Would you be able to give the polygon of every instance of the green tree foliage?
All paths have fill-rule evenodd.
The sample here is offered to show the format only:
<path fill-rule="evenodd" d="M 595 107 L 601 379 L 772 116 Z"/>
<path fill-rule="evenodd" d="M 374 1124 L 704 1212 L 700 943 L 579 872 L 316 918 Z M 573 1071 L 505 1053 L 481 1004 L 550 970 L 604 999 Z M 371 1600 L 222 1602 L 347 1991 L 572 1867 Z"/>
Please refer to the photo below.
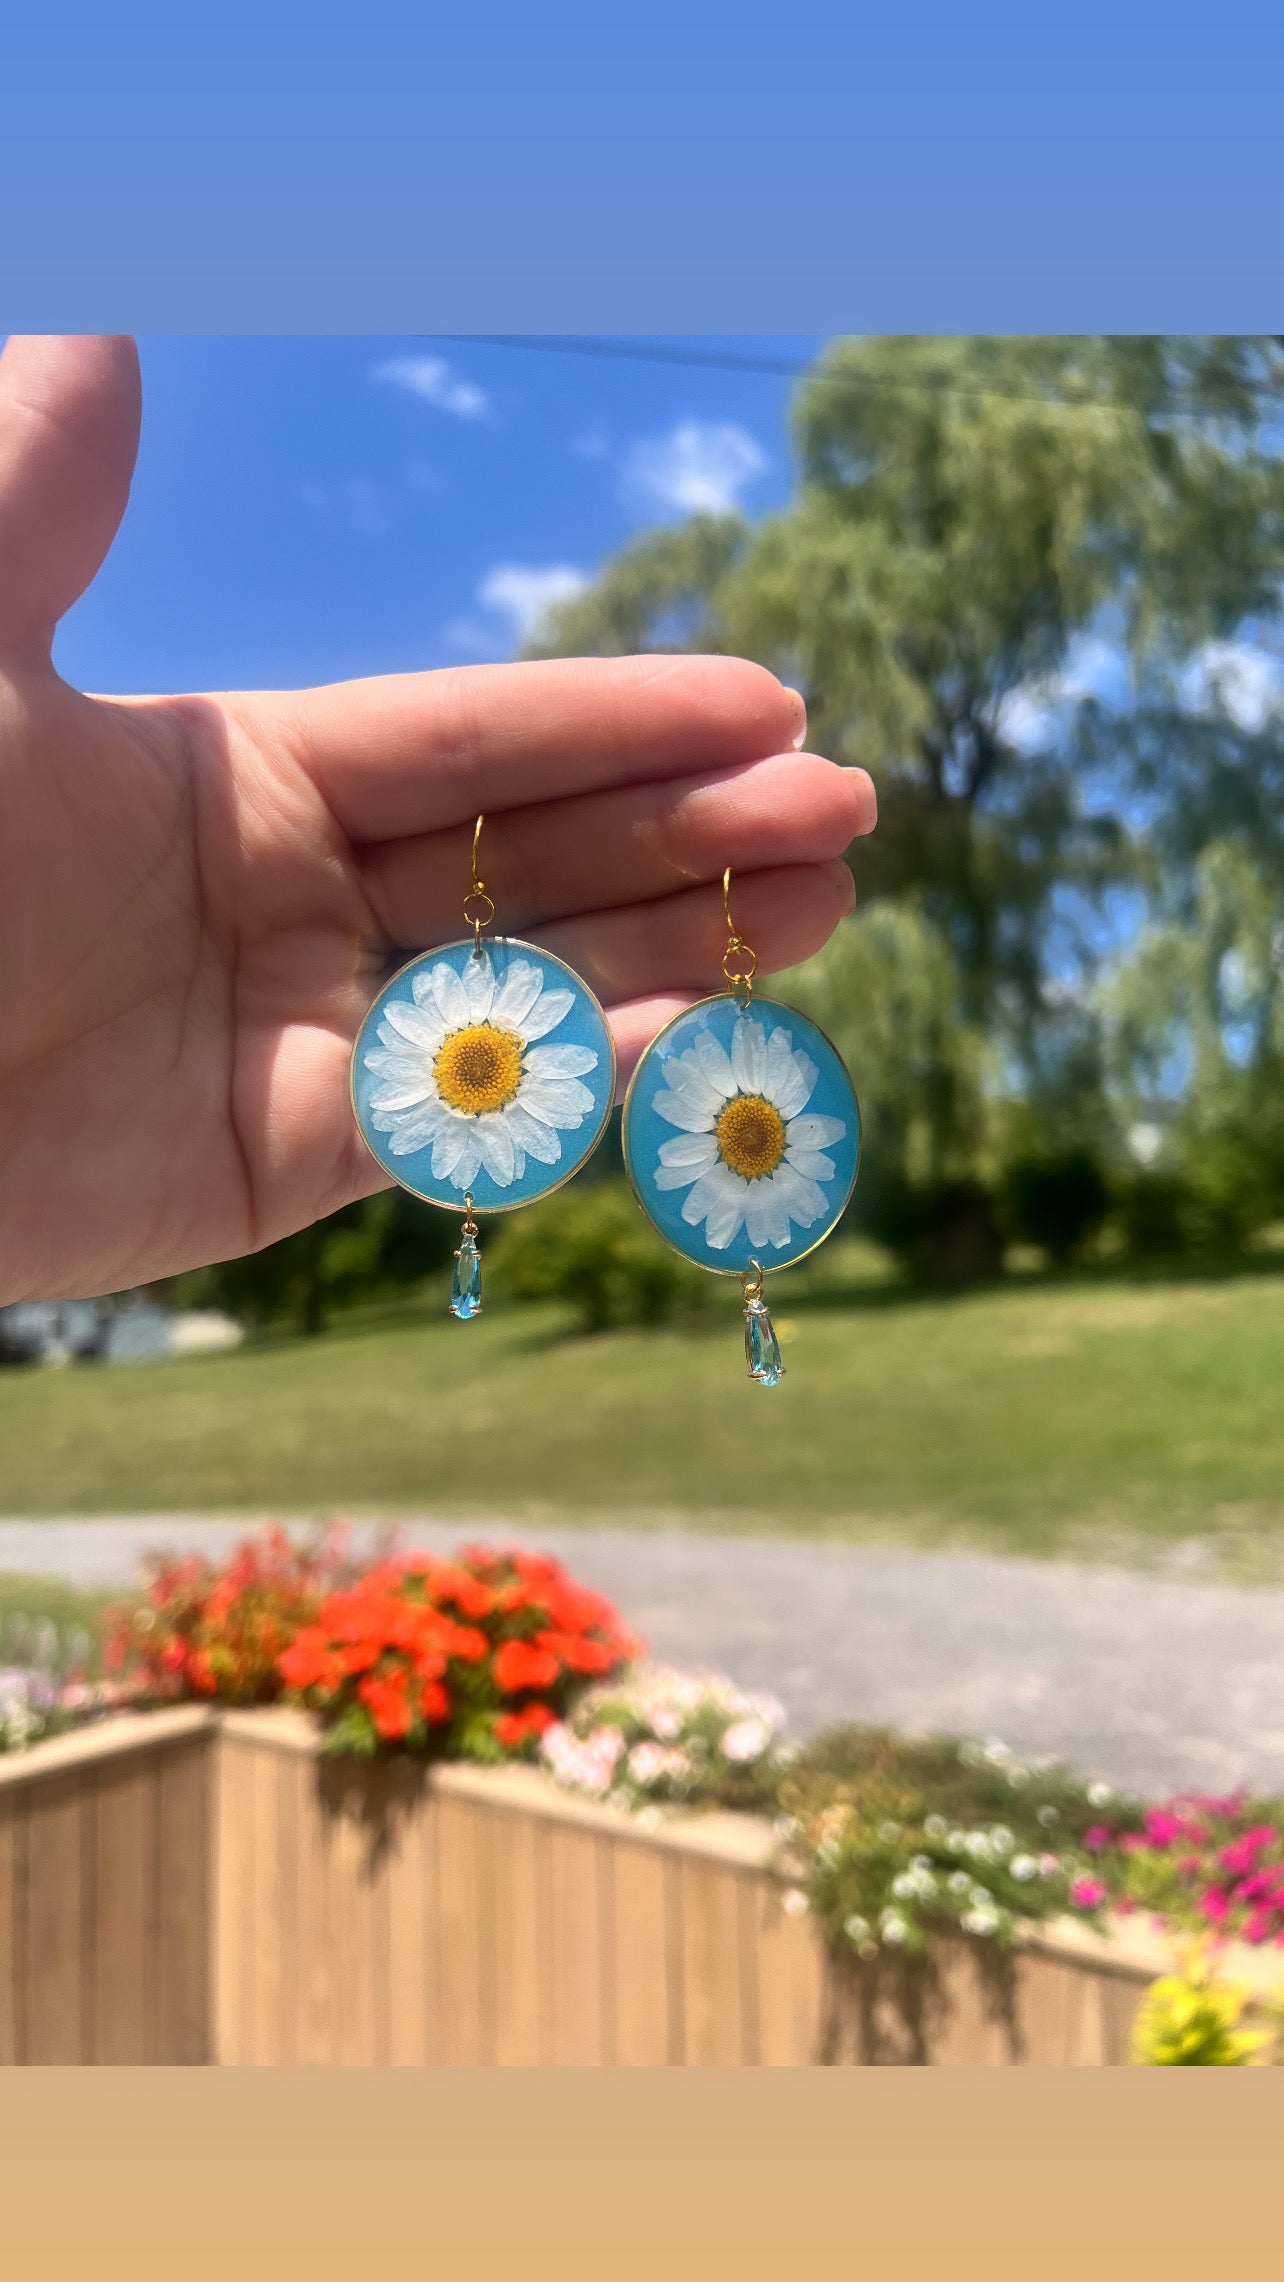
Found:
<path fill-rule="evenodd" d="M 1222 840 L 1207 848 L 1195 866 L 1188 909 L 1146 926 L 1103 990 L 1103 1004 L 1112 1078 L 1125 1124 L 1151 1133 L 1159 1146 L 1153 1170 L 1134 1180 L 1124 1202 L 1135 1249 L 1232 1248 L 1284 1210 L 1284 924 L 1278 884 L 1256 854 L 1239 841 Z"/>
<path fill-rule="evenodd" d="M 793 416 L 801 479 L 789 507 L 752 528 L 706 518 L 632 542 L 556 620 L 548 647 L 563 652 L 702 646 L 742 651 L 774 666 L 804 691 L 817 748 L 876 771 L 882 808 L 880 833 L 855 859 L 868 893 L 913 891 L 950 937 L 974 1010 L 987 1013 L 1001 987 L 1037 1001 L 1047 900 L 1054 885 L 1098 886 L 1127 862 L 1118 823 L 1083 810 L 1073 756 L 1060 735 L 1035 750 L 1012 734 L 1010 700 L 1053 684 L 1075 640 L 1109 615 L 1137 659 L 1176 661 L 1274 604 L 1284 560 L 1284 480 L 1262 434 L 1284 397 L 1284 354 L 1271 339 L 982 338 L 837 340 L 801 387 Z"/>
<path fill-rule="evenodd" d="M 1192 713 L 1185 682 L 1229 638 L 1277 614 L 1284 561 L 1284 470 L 1274 445 L 1284 393 L 1284 348 L 1273 338 L 838 339 L 799 388 L 792 421 L 800 473 L 790 504 L 758 524 L 704 517 L 633 540 L 553 622 L 543 647 L 557 653 L 700 647 L 755 655 L 803 690 L 815 747 L 876 774 L 881 828 L 851 858 L 868 909 L 796 990 L 849 1056 L 867 1111 L 867 1151 L 857 1211 L 910 1257 L 924 1216 L 974 1213 L 977 1184 L 994 1195 L 1003 1164 L 1026 1167 L 1003 1190 L 1006 1216 L 1062 1254 L 1091 1232 L 1105 1179 L 1126 1176 L 1125 1132 L 1141 1115 L 1106 1073 L 1102 1012 L 1086 983 L 1099 950 L 1086 916 L 1111 887 L 1126 884 L 1159 907 L 1179 896 L 1200 851 L 1232 830 L 1269 852 L 1275 909 L 1284 886 L 1284 744 L 1277 727 L 1243 731 L 1216 702 Z M 1217 1022 L 1205 975 L 1184 1019 L 1202 1058 L 1183 1146 L 1204 1168 L 1174 1227 L 1249 1225 L 1261 1203 L 1217 1206 L 1242 1186 L 1244 1117 L 1259 1121 L 1263 1091 L 1229 1047 L 1238 1020 Z M 1067 678 L 1077 644 L 1105 635 L 1128 659 L 1138 704 L 1111 712 Z M 1169 1167 L 1134 1183 L 1137 1226 L 1156 1219 Z M 1162 974 L 1168 951 L 1156 937 L 1143 955 Z M 1066 988 L 1067 940 L 1085 979 Z M 1109 1024 L 1116 1065 L 1123 1017 Z M 1145 993 L 1140 969 L 1120 995 Z"/>
<path fill-rule="evenodd" d="M 181 1279 L 178 1296 L 188 1305 L 220 1307 L 252 1326 L 283 1325 L 312 1336 L 325 1329 L 333 1313 L 359 1301 L 412 1288 L 447 1262 L 458 1239 L 456 1222 L 398 1188 L 346 1208 L 281 1241 L 245 1257 L 214 1265 Z"/>
<path fill-rule="evenodd" d="M 499 1232 L 484 1267 L 495 1288 L 516 1298 L 567 1302 L 574 1308 L 579 1328 L 588 1331 L 642 1324 L 654 1325 L 702 1305 L 711 1279 L 665 1246 L 644 1221 L 624 1180 L 612 1177 L 562 1191 L 513 1218 Z"/>

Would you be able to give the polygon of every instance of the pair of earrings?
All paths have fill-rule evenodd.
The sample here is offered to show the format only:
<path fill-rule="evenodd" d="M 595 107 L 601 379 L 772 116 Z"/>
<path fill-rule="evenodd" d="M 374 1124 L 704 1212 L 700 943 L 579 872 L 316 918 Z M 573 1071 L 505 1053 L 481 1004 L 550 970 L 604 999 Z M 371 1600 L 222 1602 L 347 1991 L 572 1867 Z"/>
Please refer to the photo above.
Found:
<path fill-rule="evenodd" d="M 524 941 L 487 935 L 497 912 L 477 869 L 482 815 L 473 834 L 471 883 L 462 911 L 471 935 L 410 960 L 379 992 L 357 1036 L 352 1059 L 352 1102 L 362 1136 L 383 1169 L 415 1196 L 464 1214 L 449 1306 L 466 1321 L 482 1312 L 478 1214 L 513 1210 L 559 1188 L 586 1162 L 602 1137 L 616 1091 L 616 1056 L 610 1028 L 596 996 L 564 962 Z M 828 1237 L 850 1200 L 859 1158 L 860 1118 L 851 1078 L 834 1046 L 808 1019 L 775 1001 L 753 998 L 757 957 L 733 925 L 729 869 L 722 879 L 728 940 L 722 963 L 726 992 L 701 1001 L 666 1025 L 642 1055 L 624 1100 L 622 1136 L 626 1168 L 638 1204 L 664 1240 L 688 1261 L 741 1279 L 748 1377 L 768 1387 L 785 1375 L 763 1290 L 764 1272 L 791 1265 Z"/>

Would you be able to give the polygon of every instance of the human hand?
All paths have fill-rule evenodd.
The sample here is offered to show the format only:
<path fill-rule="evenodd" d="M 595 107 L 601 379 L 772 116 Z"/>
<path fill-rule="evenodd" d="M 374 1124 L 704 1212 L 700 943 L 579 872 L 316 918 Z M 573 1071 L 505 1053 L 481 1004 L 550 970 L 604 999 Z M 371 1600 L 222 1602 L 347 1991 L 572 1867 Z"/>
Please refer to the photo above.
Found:
<path fill-rule="evenodd" d="M 486 811 L 482 867 L 503 934 L 525 935 L 570 961 L 609 1011 L 624 1077 L 663 1021 L 721 983 L 723 866 L 735 868 L 735 920 L 768 972 L 818 950 L 854 899 L 842 851 L 875 821 L 870 779 L 793 750 L 805 722 L 801 700 L 761 667 L 736 659 L 663 656 L 450 669 L 288 692 L 122 699 L 84 696 L 60 680 L 49 655 L 56 623 L 97 572 L 125 510 L 141 419 L 137 358 L 127 339 L 13 338 L 0 367 L 0 1301 L 113 1291 L 257 1248 L 387 1183 L 354 1129 L 347 1078 L 352 1041 L 376 987 L 400 954 L 460 936 L 473 818 Z"/>

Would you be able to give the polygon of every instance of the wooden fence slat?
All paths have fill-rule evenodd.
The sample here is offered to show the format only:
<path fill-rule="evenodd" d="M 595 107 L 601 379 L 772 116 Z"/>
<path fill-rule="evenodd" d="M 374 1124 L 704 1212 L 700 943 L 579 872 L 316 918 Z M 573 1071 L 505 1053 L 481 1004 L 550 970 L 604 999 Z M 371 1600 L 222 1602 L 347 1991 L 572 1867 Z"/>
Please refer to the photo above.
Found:
<path fill-rule="evenodd" d="M 88 2058 L 105 2065 L 135 2065 L 164 2057 L 163 2041 L 155 2031 L 156 1963 L 154 1906 L 156 1902 L 158 1761 L 152 1754 L 94 1770 L 94 1967 L 92 1979 L 92 2031 Z"/>
<path fill-rule="evenodd" d="M 394 2066 L 424 2065 L 430 2055 L 430 1984 L 426 1879 L 428 1857 L 424 1839 L 430 1799 L 424 1771 L 410 1763 L 395 1767 L 388 1799 L 387 1864 L 387 2061 Z"/>
<path fill-rule="evenodd" d="M 280 1776 L 282 1790 L 289 1796 L 295 1831 L 296 1907 L 292 1936 L 298 1994 L 295 2015 L 296 2046 L 292 2058 L 300 2064 L 332 2064 L 339 2058 L 337 1973 L 341 1962 L 333 1924 L 334 1898 L 329 1866 L 332 1826 L 321 1800 L 316 1761 L 302 1755 L 281 1753 Z"/>
<path fill-rule="evenodd" d="M 14 2065 L 26 2056 L 21 2049 L 18 1998 L 18 1965 L 25 1914 L 25 1817 L 19 1797 L 11 1793 L 0 1797 L 0 2066 Z"/>
<path fill-rule="evenodd" d="M 552 2005 L 550 2062 L 568 2065 L 599 2065 L 610 2056 L 602 1996 L 604 1974 L 611 1970 L 609 1958 L 603 1958 L 609 1930 L 603 1924 L 598 1847 L 609 1842 L 590 1832 L 552 1825 L 547 1832 L 549 1926 L 547 1944 L 551 1962 Z"/>
<path fill-rule="evenodd" d="M 25 2058 L 33 2064 L 75 2064 L 85 2059 L 85 1879 L 86 1825 L 92 1816 L 92 1794 L 72 1776 L 47 1785 L 29 1799 L 27 1840 L 28 1854 L 25 1961 L 27 2032 Z"/>
<path fill-rule="evenodd" d="M 781 1888 L 765 1879 L 758 1882 L 755 1918 L 760 2061 L 764 2065 L 796 2066 L 814 2064 L 819 2058 L 825 1994 L 824 1960 L 819 1939 L 810 1919 L 789 1916 Z"/>
<path fill-rule="evenodd" d="M 442 1792 L 436 1802 L 435 1899 L 437 2029 L 434 2056 L 440 2065 L 480 2064 L 484 2061 L 482 1911 L 477 1840 L 478 1810 L 469 1802 Z"/>
<path fill-rule="evenodd" d="M 673 2059 L 670 1980 L 674 1967 L 669 1957 L 666 1876 L 671 1867 L 657 1850 L 622 1838 L 611 1849 L 614 1884 L 614 1951 L 616 1990 L 616 2060 L 625 2066 L 665 2066 Z"/>
<path fill-rule="evenodd" d="M 206 2063 L 210 2057 L 211 1935 L 211 1833 L 213 1745 L 208 1735 L 157 1754 L 159 1887 L 154 1912 L 156 1951 L 155 2031 L 158 2057 L 169 2065 Z"/>
<path fill-rule="evenodd" d="M 683 1864 L 682 1899 L 684 2006 L 684 2055 L 687 2065 L 722 2066 L 743 2064 L 745 2052 L 737 1874 L 702 1863 Z"/>
<path fill-rule="evenodd" d="M 252 2037 L 247 2015 L 247 1984 L 252 1970 L 250 1904 L 253 1863 L 252 1789 L 248 1778 L 253 1748 L 225 1730 L 219 1740 L 216 1763 L 216 1839 L 214 1885 L 214 2052 L 219 2064 L 246 2065 L 251 2055 Z"/>
<path fill-rule="evenodd" d="M 538 2066 L 545 2050 L 548 2007 L 546 1964 L 540 1932 L 537 1827 L 530 1816 L 501 1810 L 493 1816 L 492 1850 L 495 1902 L 495 2060 L 502 2065 Z"/>

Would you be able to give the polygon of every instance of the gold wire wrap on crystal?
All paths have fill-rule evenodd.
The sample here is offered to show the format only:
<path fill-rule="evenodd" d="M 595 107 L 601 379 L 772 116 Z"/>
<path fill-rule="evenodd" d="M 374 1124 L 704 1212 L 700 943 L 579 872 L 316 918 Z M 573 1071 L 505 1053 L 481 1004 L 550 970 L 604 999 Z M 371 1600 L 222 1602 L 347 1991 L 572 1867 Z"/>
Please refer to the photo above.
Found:
<path fill-rule="evenodd" d="M 729 866 L 723 873 L 723 901 L 728 937 L 722 960 L 722 972 L 732 995 L 739 997 L 742 1007 L 747 1009 L 752 999 L 753 982 L 757 969 L 757 955 L 736 929 L 730 906 L 730 889 L 731 871 Z"/>
<path fill-rule="evenodd" d="M 481 929 L 493 923 L 497 909 L 478 873 L 478 849 L 485 814 L 478 814 L 475 824 L 471 855 L 471 886 L 464 900 L 463 913 L 466 924 L 472 925 L 474 932 L 474 957 L 480 957 Z"/>
<path fill-rule="evenodd" d="M 761 1264 L 755 1259 L 751 1263 L 750 1268 L 740 1272 L 743 1298 L 746 1304 L 761 1299 L 763 1288 L 763 1272 Z"/>

